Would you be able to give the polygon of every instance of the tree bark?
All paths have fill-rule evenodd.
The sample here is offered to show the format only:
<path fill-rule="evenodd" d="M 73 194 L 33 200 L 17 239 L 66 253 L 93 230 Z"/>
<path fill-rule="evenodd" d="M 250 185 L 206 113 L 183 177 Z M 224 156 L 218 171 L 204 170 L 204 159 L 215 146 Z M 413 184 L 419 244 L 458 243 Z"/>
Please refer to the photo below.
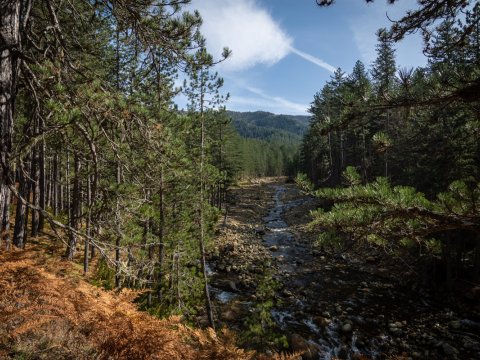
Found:
<path fill-rule="evenodd" d="M 6 250 L 9 251 L 10 249 L 10 211 L 11 191 L 7 187 L 6 192 L 7 192 L 4 197 L 4 205 L 2 208 L 2 212 L 0 213 L 0 217 L 3 213 L 2 226 L 2 235 L 0 239 L 0 243 L 3 237 L 3 239 L 5 243 Z"/>
<path fill-rule="evenodd" d="M 203 276 L 204 288 L 204 293 L 206 309 L 209 324 L 214 330 L 215 328 L 212 307 L 208 284 L 208 279 L 206 267 L 205 240 L 206 236 L 205 232 L 204 215 L 205 196 L 204 191 L 205 185 L 204 180 L 205 151 L 206 144 L 205 141 L 205 120 L 203 110 L 203 93 L 202 91 L 200 102 L 202 107 L 200 115 L 201 117 L 201 148 L 200 171 L 200 236 L 199 243 L 201 271 Z"/>
<path fill-rule="evenodd" d="M 85 275 L 88 271 L 89 267 L 89 253 L 90 243 L 89 238 L 91 235 L 91 182 L 90 175 L 87 175 L 87 195 L 86 193 L 87 209 L 86 230 L 87 238 L 85 239 L 84 250 L 84 271 Z"/>
<path fill-rule="evenodd" d="M 54 216 L 57 216 L 59 211 L 60 192 L 59 185 L 60 187 L 59 180 L 59 175 L 58 156 L 59 155 L 55 154 L 53 160 L 52 181 L 52 194 L 51 196 L 52 200 L 52 204 Z"/>
<path fill-rule="evenodd" d="M 120 270 L 120 254 L 121 236 L 120 213 L 120 203 L 118 190 L 116 196 L 117 197 L 116 202 L 116 209 L 115 213 L 116 229 L 117 235 L 116 233 L 115 252 L 115 286 L 118 290 L 121 285 Z M 120 184 L 121 178 L 121 170 L 120 165 L 121 164 L 117 163 L 117 171 L 116 178 L 117 186 L 121 185 Z"/>
<path fill-rule="evenodd" d="M 26 205 L 21 199 L 17 199 L 15 222 L 13 238 L 13 244 L 18 248 L 23 248 L 24 246 L 25 217 L 26 213 Z M 27 188 L 28 184 L 28 180 L 25 175 L 23 167 L 20 167 L 18 173 L 19 171 L 19 180 L 18 178 L 19 186 L 19 193 L 22 197 L 22 198 L 26 199 Z"/>
<path fill-rule="evenodd" d="M 38 163 L 39 161 L 38 147 L 35 147 L 32 152 L 31 177 L 32 204 L 36 207 L 39 207 L 40 203 L 39 195 L 40 189 L 39 179 L 40 175 Z M 39 212 L 35 210 L 32 210 L 31 229 L 31 237 L 35 237 L 38 235 L 39 221 Z"/>
<path fill-rule="evenodd" d="M 39 195 L 38 193 L 39 199 L 39 207 L 44 210 L 46 209 L 47 191 L 46 181 L 45 160 L 45 142 L 43 138 L 38 148 L 39 150 L 38 165 L 39 169 Z M 38 231 L 41 232 L 43 231 L 45 222 L 45 218 L 42 212 L 39 213 L 38 227 Z"/>
<path fill-rule="evenodd" d="M 162 292 L 163 282 L 163 272 L 165 251 L 164 240 L 164 196 L 163 169 L 160 174 L 159 205 L 160 214 L 159 235 L 159 241 L 158 264 L 157 291 L 157 297 L 158 301 L 161 301 L 163 296 Z"/>
<path fill-rule="evenodd" d="M 8 186 L 12 184 L 12 174 L 11 159 L 13 128 L 13 119 L 15 104 L 17 75 L 18 71 L 17 56 L 15 51 L 20 49 L 20 1 L 0 1 L 0 109 L 0 202 L 5 207 L 2 215 L 2 222 L 5 222 L 4 216 L 9 210 L 10 201 L 6 201 L 9 193 Z"/>
<path fill-rule="evenodd" d="M 78 223 L 80 203 L 80 172 L 81 164 L 77 150 L 74 153 L 74 169 L 73 190 L 73 194 L 71 195 L 70 218 L 69 216 L 70 223 L 70 227 L 76 230 L 78 229 Z M 66 252 L 66 258 L 69 260 L 73 260 L 75 253 L 77 241 L 77 235 L 72 231 L 70 231 L 68 244 Z"/>

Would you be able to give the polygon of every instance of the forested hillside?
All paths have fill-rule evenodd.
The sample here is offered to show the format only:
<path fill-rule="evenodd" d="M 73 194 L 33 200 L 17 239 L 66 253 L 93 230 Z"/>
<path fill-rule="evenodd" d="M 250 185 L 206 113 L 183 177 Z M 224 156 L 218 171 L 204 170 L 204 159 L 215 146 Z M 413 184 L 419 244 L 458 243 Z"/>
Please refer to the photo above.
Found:
<path fill-rule="evenodd" d="M 271 113 L 259 111 L 253 112 L 241 112 L 227 111 L 227 114 L 231 117 L 233 126 L 239 135 L 238 143 L 239 151 L 242 155 L 242 168 L 240 172 L 244 176 L 254 177 L 288 175 L 293 176 L 297 169 L 299 149 L 302 137 L 307 129 L 310 118 L 309 116 L 281 115 L 276 115 Z"/>
<path fill-rule="evenodd" d="M 268 140 L 296 140 L 300 140 L 307 129 L 310 120 L 310 116 L 290 115 L 276 115 L 271 113 L 259 111 L 253 112 L 241 112 L 227 111 L 228 115 L 232 117 L 232 122 L 239 135 L 246 138 L 254 138 Z"/>

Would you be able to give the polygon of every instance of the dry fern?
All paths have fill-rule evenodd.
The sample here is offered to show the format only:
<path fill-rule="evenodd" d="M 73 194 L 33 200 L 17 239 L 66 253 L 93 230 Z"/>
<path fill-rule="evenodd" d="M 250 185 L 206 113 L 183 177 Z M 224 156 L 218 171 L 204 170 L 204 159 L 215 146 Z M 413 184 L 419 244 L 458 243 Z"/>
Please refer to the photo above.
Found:
<path fill-rule="evenodd" d="M 285 355 L 263 356 L 236 347 L 234 335 L 226 330 L 218 335 L 211 330 L 203 330 L 193 329 L 182 324 L 178 316 L 165 320 L 158 319 L 137 310 L 131 301 L 138 293 L 130 291 L 123 291 L 119 294 L 104 291 L 72 276 L 64 276 L 74 272 L 73 265 L 55 258 L 47 261 L 42 253 L 33 247 L 29 250 L 0 254 L 0 283 L 0 358 L 12 358 L 21 354 L 34 359 L 160 359 L 194 359 L 245 360 L 270 358 L 275 359 L 293 359 L 298 357 Z"/>

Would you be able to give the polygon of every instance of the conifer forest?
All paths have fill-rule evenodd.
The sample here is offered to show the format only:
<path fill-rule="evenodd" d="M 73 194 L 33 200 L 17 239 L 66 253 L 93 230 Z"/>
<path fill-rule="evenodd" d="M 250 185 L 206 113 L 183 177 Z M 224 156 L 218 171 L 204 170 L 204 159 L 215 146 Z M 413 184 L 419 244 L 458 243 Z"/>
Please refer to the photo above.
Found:
<path fill-rule="evenodd" d="M 0 359 L 480 359 L 480 2 L 472 0 L 417 0 L 411 9 L 373 33 L 375 57 L 371 64 L 359 59 L 351 69 L 338 68 L 312 93 L 304 115 L 285 115 L 262 110 L 240 111 L 225 85 L 233 76 L 222 77 L 223 66 L 236 58 L 236 49 L 227 42 L 220 53 L 210 53 L 201 13 L 190 0 L 0 0 Z M 397 46 L 412 36 L 420 37 L 426 65 L 411 67 L 397 61 Z M 315 16 L 339 8 L 343 0 L 309 0 L 308 8 Z M 396 9 L 402 1 L 374 0 Z M 256 96 L 281 101 L 252 88 Z M 290 2 L 290 17 L 295 17 L 296 2 Z M 260 0 L 237 0 L 253 7 Z M 372 0 L 358 1 L 367 9 Z"/>

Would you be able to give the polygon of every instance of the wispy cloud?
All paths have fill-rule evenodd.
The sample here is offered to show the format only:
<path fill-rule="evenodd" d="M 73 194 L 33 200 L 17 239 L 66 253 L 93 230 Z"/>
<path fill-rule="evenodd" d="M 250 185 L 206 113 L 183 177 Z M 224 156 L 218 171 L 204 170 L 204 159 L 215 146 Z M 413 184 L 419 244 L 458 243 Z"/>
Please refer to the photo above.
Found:
<path fill-rule="evenodd" d="M 290 48 L 290 49 L 292 53 L 293 53 L 310 62 L 331 72 L 335 72 L 336 68 L 321 59 L 316 57 L 312 55 L 299 50 L 293 47 Z"/>
<path fill-rule="evenodd" d="M 308 115 L 305 109 L 301 106 L 297 105 L 292 106 L 289 104 L 286 105 L 281 102 L 273 101 L 266 99 L 257 97 L 247 96 L 240 96 L 234 95 L 229 101 L 229 109 L 239 111 L 252 111 L 252 109 L 261 109 L 264 111 L 268 111 L 277 114 L 302 115 Z"/>
<path fill-rule="evenodd" d="M 197 0 L 193 0 L 191 7 L 199 10 L 204 21 L 201 30 L 207 40 L 207 47 L 210 53 L 219 56 L 224 46 L 228 46 L 232 51 L 231 57 L 219 65 L 219 70 L 233 72 L 247 69 L 258 64 L 273 65 L 288 55 L 292 53 L 330 72 L 335 72 L 335 67 L 317 57 L 299 50 L 293 47 L 293 40 L 272 17 L 267 11 L 259 6 L 255 0 Z"/>
<path fill-rule="evenodd" d="M 254 87 L 248 86 L 244 86 L 245 89 L 254 94 L 261 97 L 264 100 L 263 105 L 269 105 L 270 108 L 275 109 L 275 113 L 284 112 L 302 114 L 306 114 L 308 105 L 298 103 L 290 101 L 282 97 L 272 96 L 264 92 L 263 90 Z"/>

